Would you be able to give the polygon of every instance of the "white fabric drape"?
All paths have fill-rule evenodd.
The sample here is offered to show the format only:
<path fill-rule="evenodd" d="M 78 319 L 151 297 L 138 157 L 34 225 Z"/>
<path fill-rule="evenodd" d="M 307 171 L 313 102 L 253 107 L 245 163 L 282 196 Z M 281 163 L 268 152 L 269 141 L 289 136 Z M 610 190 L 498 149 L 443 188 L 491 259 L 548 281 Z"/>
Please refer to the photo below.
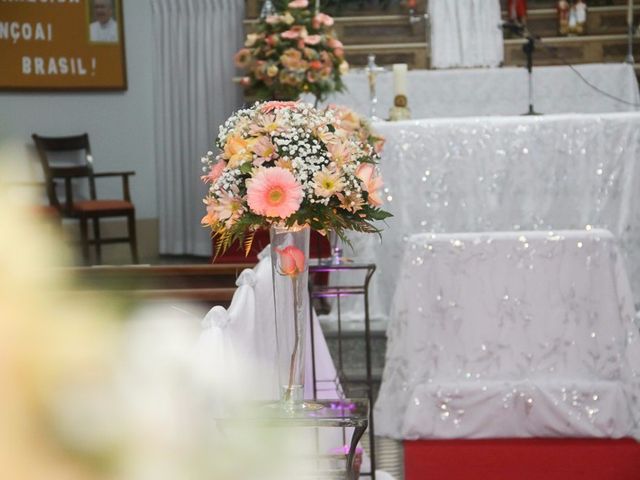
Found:
<path fill-rule="evenodd" d="M 431 60 L 433 68 L 470 67 L 487 66 L 494 67 L 499 65 L 503 60 L 504 54 L 502 33 L 499 28 L 501 17 L 500 4 L 499 0 L 429 0 L 429 13 L 431 21 Z"/>
<path fill-rule="evenodd" d="M 211 251 L 209 232 L 199 224 L 205 211 L 202 202 L 206 189 L 200 180 L 202 173 L 199 159 L 214 143 L 219 126 L 242 101 L 240 88 L 231 81 L 235 74 L 233 55 L 241 45 L 244 2 L 240 0 L 151 0 L 154 43 L 154 114 L 157 167 L 160 253 L 209 255 Z"/>
<path fill-rule="evenodd" d="M 259 256 L 260 260 L 253 270 L 247 269 L 242 272 L 236 283 L 238 287 L 228 310 L 218 306 L 211 309 L 204 319 L 203 324 L 204 328 L 197 349 L 197 358 L 203 368 L 213 375 L 226 373 L 215 370 L 220 367 L 225 370 L 235 369 L 237 365 L 247 360 L 260 368 L 261 382 L 257 385 L 253 379 L 246 379 L 250 383 L 245 386 L 254 400 L 278 399 L 279 393 L 276 365 L 277 361 L 275 322 L 275 310 L 273 296 L 273 281 L 269 251 L 267 247 Z M 314 312 L 313 317 L 317 380 L 322 381 L 322 389 L 317 398 L 339 399 L 340 387 L 337 380 L 337 373 L 319 322 Z M 313 381 L 310 332 L 307 328 L 305 352 L 305 398 L 313 398 Z M 331 388 L 328 384 L 333 381 Z"/>

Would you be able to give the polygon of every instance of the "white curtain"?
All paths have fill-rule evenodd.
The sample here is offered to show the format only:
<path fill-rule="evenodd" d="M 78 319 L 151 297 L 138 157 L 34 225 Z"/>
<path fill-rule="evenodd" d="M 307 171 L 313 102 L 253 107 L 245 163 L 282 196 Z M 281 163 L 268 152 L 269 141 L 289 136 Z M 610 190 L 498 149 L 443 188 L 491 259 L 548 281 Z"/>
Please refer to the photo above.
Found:
<path fill-rule="evenodd" d="M 243 0 L 151 0 L 154 43 L 154 111 L 159 209 L 159 237 L 161 253 L 207 255 L 211 254 L 211 244 L 209 232 L 199 224 L 205 212 L 202 200 L 206 189 L 199 179 L 202 174 L 200 158 L 209 149 L 213 149 L 219 126 L 242 102 L 241 90 L 232 80 L 236 73 L 232 57 L 242 43 Z"/>
<path fill-rule="evenodd" d="M 503 36 L 499 26 L 501 18 L 500 0 L 429 0 L 429 13 L 431 21 L 431 64 L 435 68 L 470 67 L 495 67 L 500 65 L 504 58 Z"/>

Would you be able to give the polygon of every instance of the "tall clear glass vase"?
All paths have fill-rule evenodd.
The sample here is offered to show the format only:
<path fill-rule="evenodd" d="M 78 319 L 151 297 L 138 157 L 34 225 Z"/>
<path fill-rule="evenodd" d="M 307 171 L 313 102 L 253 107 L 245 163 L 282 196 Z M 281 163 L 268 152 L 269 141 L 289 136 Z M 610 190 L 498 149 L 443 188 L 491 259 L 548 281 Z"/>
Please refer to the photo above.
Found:
<path fill-rule="evenodd" d="M 308 268 L 310 227 L 289 228 L 274 226 L 270 231 L 272 270 L 273 279 L 279 380 L 281 394 L 280 398 L 283 408 L 294 410 L 304 408 L 303 398 L 304 394 L 305 357 L 304 352 L 307 327 L 309 323 Z"/>

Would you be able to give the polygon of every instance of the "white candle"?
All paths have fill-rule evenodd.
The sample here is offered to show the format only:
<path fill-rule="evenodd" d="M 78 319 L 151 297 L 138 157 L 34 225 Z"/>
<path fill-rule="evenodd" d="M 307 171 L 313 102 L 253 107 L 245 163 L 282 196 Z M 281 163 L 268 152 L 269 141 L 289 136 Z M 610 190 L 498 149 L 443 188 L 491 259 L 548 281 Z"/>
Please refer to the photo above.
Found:
<path fill-rule="evenodd" d="M 627 20 L 627 24 L 630 26 L 634 25 L 633 24 L 633 9 L 634 5 L 633 4 L 633 0 L 628 0 Z"/>
<path fill-rule="evenodd" d="M 393 64 L 394 84 L 394 91 L 395 96 L 402 95 L 406 96 L 407 94 L 406 84 L 407 70 L 407 64 Z"/>

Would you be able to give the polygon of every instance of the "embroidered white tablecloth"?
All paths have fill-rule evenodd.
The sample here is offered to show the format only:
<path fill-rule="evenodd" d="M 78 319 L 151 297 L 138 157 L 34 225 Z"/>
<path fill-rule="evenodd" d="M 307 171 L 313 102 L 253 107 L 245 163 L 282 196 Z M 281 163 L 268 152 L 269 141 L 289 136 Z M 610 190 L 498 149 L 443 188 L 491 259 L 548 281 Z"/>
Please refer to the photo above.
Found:
<path fill-rule="evenodd" d="M 373 320 L 387 321 L 392 297 L 401 271 L 401 262 L 407 239 L 412 234 L 490 231 L 584 229 L 589 226 L 609 229 L 619 240 L 636 299 L 640 299 L 640 170 L 637 165 L 640 154 L 640 114 L 631 113 L 596 115 L 560 115 L 537 117 L 492 117 L 425 120 L 375 124 L 376 129 L 387 138 L 381 165 L 385 183 L 385 207 L 395 216 L 387 220 L 381 239 L 373 235 L 352 235 L 358 263 L 376 263 L 378 269 L 372 280 L 370 301 Z M 361 318 L 361 312 L 345 300 L 343 312 L 348 317 Z"/>
<path fill-rule="evenodd" d="M 640 434 L 640 342 L 634 316 L 632 296 L 618 248 L 612 234 L 603 230 L 579 231 L 489 233 L 475 234 L 414 235 L 407 242 L 393 303 L 383 381 L 375 409 L 376 432 L 380 435 L 407 439 L 432 438 L 540 437 L 573 436 L 618 437 Z"/>

